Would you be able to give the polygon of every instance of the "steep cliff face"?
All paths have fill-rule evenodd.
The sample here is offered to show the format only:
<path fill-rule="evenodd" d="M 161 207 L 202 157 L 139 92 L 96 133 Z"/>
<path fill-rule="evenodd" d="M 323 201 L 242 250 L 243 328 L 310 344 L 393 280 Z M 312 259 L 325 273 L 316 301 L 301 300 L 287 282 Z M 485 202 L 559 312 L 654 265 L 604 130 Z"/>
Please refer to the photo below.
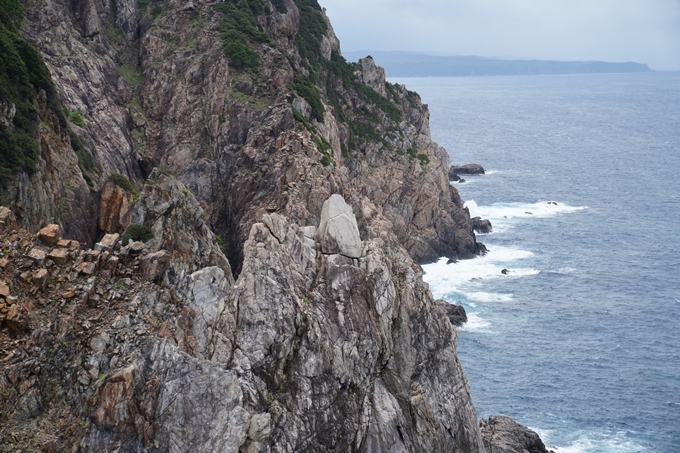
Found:
<path fill-rule="evenodd" d="M 143 194 L 149 204 L 175 207 L 152 223 L 165 225 L 146 246 L 139 242 L 123 247 L 109 236 L 94 250 L 80 250 L 76 243 L 41 234 L 42 242 L 25 231 L 0 231 L 0 279 L 7 290 L 0 300 L 3 309 L 0 345 L 4 351 L 0 376 L 0 450 L 89 451 L 159 451 L 287 452 L 484 451 L 466 380 L 455 352 L 456 334 L 443 309 L 434 302 L 418 267 L 403 248 L 387 248 L 384 239 L 361 240 L 351 209 L 338 194 L 326 201 L 321 227 L 293 225 L 277 214 L 265 214 L 262 223 L 255 223 L 245 244 L 242 275 L 234 283 L 223 256 L 205 239 L 201 222 L 195 223 L 196 253 L 183 253 L 186 245 L 167 239 L 182 233 L 172 221 L 196 213 L 193 198 L 173 189 L 183 187 L 163 176 Z M 196 263 L 195 256 L 214 256 L 213 262 Z M 11 216 L 2 223 L 13 229 Z M 21 278 L 11 278 L 20 268 Z"/>
<path fill-rule="evenodd" d="M 447 179 L 448 155 L 430 139 L 427 106 L 405 87 L 390 85 L 370 57 L 351 65 L 344 60 L 329 21 L 315 0 L 233 0 L 215 3 L 199 0 L 32 0 L 23 4 L 26 18 L 20 34 L 40 52 L 68 116 L 59 130 L 36 100 L 43 121 L 34 134 L 41 147 L 36 172 L 17 168 L 3 194 L 17 217 L 2 209 L 0 280 L 8 290 L 2 295 L 0 391 L 1 446 L 52 451 L 206 451 L 281 452 L 484 451 L 466 380 L 455 352 L 455 332 L 444 309 L 432 299 L 418 263 L 440 257 L 469 258 L 485 249 L 474 238 L 469 214 Z M 58 222 L 65 236 L 83 241 L 38 241 L 30 233 L 50 222 Z M 91 153 L 93 167 L 84 167 L 69 137 Z M 146 242 L 116 243 L 133 230 L 144 233 Z M 86 249 L 108 232 L 94 250 Z"/>
<path fill-rule="evenodd" d="M 178 174 L 206 210 L 208 223 L 226 241 L 225 249 L 236 270 L 240 269 L 242 248 L 251 226 L 266 212 L 277 212 L 301 224 L 316 223 L 322 202 L 332 193 L 340 193 L 354 206 L 363 238 L 381 235 L 391 243 L 402 243 L 418 262 L 444 257 L 468 259 L 480 251 L 459 197 L 442 172 L 448 167 L 448 155 L 430 140 L 427 109 L 416 94 L 385 82 L 384 73 L 369 57 L 355 66 L 345 62 L 328 19 L 314 0 L 265 2 L 254 0 L 221 3 L 172 1 L 35 0 L 27 3 L 23 36 L 40 50 L 65 107 L 81 115 L 72 127 L 93 156 L 97 171 L 90 172 L 91 190 L 81 183 L 83 196 L 96 201 L 111 174 L 120 173 L 139 186 L 155 166 Z M 6 199 L 14 206 L 31 206 L 37 213 L 19 219 L 29 229 L 52 220 L 61 221 L 66 231 L 91 244 L 98 224 L 96 212 L 79 216 L 83 225 L 76 229 L 59 214 L 49 211 L 50 199 L 13 190 Z M 52 153 L 43 149 L 46 163 Z M 81 203 L 92 207 L 97 201 Z M 117 225 L 120 232 L 128 225 Z"/>

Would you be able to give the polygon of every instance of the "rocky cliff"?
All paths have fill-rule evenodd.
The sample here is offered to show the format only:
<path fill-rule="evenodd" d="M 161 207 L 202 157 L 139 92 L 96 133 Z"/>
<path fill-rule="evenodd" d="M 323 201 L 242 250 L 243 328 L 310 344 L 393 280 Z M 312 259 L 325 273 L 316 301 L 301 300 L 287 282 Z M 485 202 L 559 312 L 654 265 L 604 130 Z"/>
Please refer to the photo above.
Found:
<path fill-rule="evenodd" d="M 224 248 L 237 273 L 241 266 L 242 248 L 252 225 L 267 212 L 276 212 L 299 224 L 315 224 L 323 201 L 333 193 L 341 193 L 355 209 L 362 238 L 381 236 L 392 244 L 403 244 L 417 262 L 443 257 L 470 258 L 480 251 L 458 193 L 447 183 L 448 155 L 430 139 L 427 108 L 415 93 L 385 82 L 384 72 L 368 58 L 355 65 L 344 61 L 330 23 L 315 0 L 283 1 L 240 0 L 221 3 L 174 1 L 37 0 L 25 3 L 21 36 L 39 50 L 67 115 L 67 125 L 94 163 L 85 170 L 78 169 L 78 156 L 67 146 L 49 146 L 56 128 L 37 125 L 34 134 L 41 149 L 36 170 L 16 169 L 16 179 L 4 189 L 4 200 L 15 211 L 21 225 L 31 231 L 46 223 L 57 221 L 69 235 L 92 245 L 98 233 L 123 231 L 127 224 L 99 222 L 102 213 L 92 208 L 106 194 L 105 185 L 111 174 L 123 174 L 138 190 L 155 166 L 175 175 L 190 188 L 205 211 L 208 225 L 225 240 Z"/>
<path fill-rule="evenodd" d="M 12 45 L 29 79 L 25 89 L 2 95 L 2 134 L 31 145 L 8 150 L 24 159 L 3 167 L 2 201 L 11 207 L 0 212 L 0 345 L 0 444 L 5 451 L 241 451 L 482 452 L 484 448 L 464 374 L 455 352 L 456 333 L 443 306 L 432 299 L 418 263 L 444 256 L 454 259 L 470 258 L 485 250 L 476 240 L 469 214 L 448 181 L 448 155 L 430 139 L 427 106 L 407 88 L 390 84 L 370 57 L 351 65 L 344 60 L 330 22 L 315 0 L 231 0 L 226 2 L 138 0 L 33 0 L 21 3 L 2 2 L 3 46 Z M 31 114 L 24 120 L 14 112 L 23 105 Z M 45 77 L 30 79 L 36 70 Z"/>

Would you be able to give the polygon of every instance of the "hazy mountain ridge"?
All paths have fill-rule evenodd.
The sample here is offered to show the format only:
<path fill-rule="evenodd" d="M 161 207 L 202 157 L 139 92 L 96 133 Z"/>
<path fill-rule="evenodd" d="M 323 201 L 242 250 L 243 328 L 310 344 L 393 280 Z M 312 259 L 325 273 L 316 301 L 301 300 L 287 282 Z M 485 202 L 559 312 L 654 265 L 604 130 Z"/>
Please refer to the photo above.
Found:
<path fill-rule="evenodd" d="M 355 61 L 370 54 L 380 66 L 384 67 L 389 77 L 431 77 L 440 76 L 445 77 L 505 75 L 545 75 L 568 74 L 613 73 L 652 72 L 648 65 L 632 62 L 616 63 L 597 61 L 561 61 L 539 60 L 502 59 L 473 56 L 436 56 L 413 52 L 385 51 L 352 51 L 345 54 L 349 61 Z"/>

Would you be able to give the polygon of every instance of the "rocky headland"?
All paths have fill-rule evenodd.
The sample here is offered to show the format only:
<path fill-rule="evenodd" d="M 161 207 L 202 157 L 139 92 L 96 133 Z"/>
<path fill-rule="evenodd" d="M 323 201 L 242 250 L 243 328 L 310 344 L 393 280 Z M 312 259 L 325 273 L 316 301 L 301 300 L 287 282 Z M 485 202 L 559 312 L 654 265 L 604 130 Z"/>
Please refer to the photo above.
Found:
<path fill-rule="evenodd" d="M 455 323 L 464 322 L 465 312 L 433 300 L 418 264 L 444 257 L 454 260 L 471 258 L 487 250 L 474 236 L 485 224 L 471 216 L 448 179 L 449 154 L 430 139 L 428 110 L 416 93 L 386 82 L 384 72 L 369 57 L 351 65 L 344 60 L 330 22 L 315 0 L 235 0 L 230 2 L 137 0 L 35 0 L 20 3 L 9 0 L 0 5 L 3 54 L 13 66 L 3 65 L 0 110 L 3 158 L 0 168 L 0 274 L 0 451 L 215 451 L 234 452 L 353 451 L 484 452 L 485 446 L 456 349 Z"/>

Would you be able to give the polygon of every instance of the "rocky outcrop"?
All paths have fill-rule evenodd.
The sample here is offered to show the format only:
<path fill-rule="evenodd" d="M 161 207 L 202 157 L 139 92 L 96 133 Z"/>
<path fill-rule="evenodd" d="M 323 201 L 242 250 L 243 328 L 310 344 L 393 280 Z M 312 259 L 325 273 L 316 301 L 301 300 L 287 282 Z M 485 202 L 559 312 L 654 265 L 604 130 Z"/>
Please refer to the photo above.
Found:
<path fill-rule="evenodd" d="M 486 219 L 482 219 L 479 217 L 475 217 L 471 219 L 472 226 L 474 233 L 485 234 L 491 233 L 494 230 L 490 221 Z"/>
<path fill-rule="evenodd" d="M 533 431 L 528 428 L 517 423 L 509 417 L 503 416 L 489 416 L 488 420 L 483 418 L 480 422 L 480 429 L 484 443 L 486 453 L 554 453 L 552 450 L 548 451 L 539 436 Z"/>
<path fill-rule="evenodd" d="M 218 267 L 205 267 L 180 280 L 168 278 L 173 269 L 166 267 L 164 278 L 143 278 L 152 267 L 155 276 L 163 272 L 157 263 L 167 254 L 145 248 L 134 258 L 117 244 L 107 251 L 76 250 L 73 262 L 47 266 L 51 278 L 43 288 L 29 280 L 12 280 L 16 268 L 35 270 L 24 265 L 23 254 L 32 249 L 51 250 L 25 231 L 0 237 L 0 244 L 11 258 L 0 273 L 0 278 L 10 277 L 13 296 L 29 321 L 25 328 L 13 329 L 15 355 L 3 357 L 0 379 L 4 421 L 0 433 L 6 438 L 20 426 L 32 428 L 11 441 L 38 448 L 54 441 L 60 450 L 76 444 L 81 451 L 121 450 L 148 451 L 366 451 L 484 451 L 465 377 L 455 354 L 455 333 L 443 309 L 432 300 L 419 268 L 403 249 L 386 249 L 381 238 L 360 242 L 362 252 L 358 258 L 323 253 L 320 243 L 332 239 L 335 230 L 296 226 L 277 214 L 269 214 L 253 227 L 246 245 L 243 271 L 235 283 Z M 352 213 L 336 196 L 327 206 L 339 207 L 344 216 Z M 0 346 L 8 345 L 9 324 L 0 333 Z M 47 354 L 40 367 L 34 366 L 41 354 Z"/>
<path fill-rule="evenodd" d="M 449 170 L 449 178 L 453 175 L 467 174 L 468 175 L 476 175 L 485 174 L 485 170 L 481 165 L 477 164 L 468 164 L 460 166 L 451 166 Z"/>
<path fill-rule="evenodd" d="M 468 321 L 467 315 L 465 309 L 462 305 L 458 305 L 441 300 L 436 300 L 435 303 L 443 309 L 452 325 L 457 327 L 461 326 Z"/>
<path fill-rule="evenodd" d="M 317 233 L 317 239 L 320 243 L 321 249 L 324 254 L 339 254 L 351 258 L 360 258 L 362 253 L 362 243 L 354 214 L 341 195 L 334 194 L 329 199 L 324 202 L 321 215 L 320 224 Z"/>
<path fill-rule="evenodd" d="M 358 69 L 356 74 L 359 80 L 365 85 L 373 89 L 383 96 L 387 96 L 386 89 L 386 77 L 384 68 L 377 66 L 374 60 L 370 55 L 365 58 L 359 59 L 357 63 Z"/>

